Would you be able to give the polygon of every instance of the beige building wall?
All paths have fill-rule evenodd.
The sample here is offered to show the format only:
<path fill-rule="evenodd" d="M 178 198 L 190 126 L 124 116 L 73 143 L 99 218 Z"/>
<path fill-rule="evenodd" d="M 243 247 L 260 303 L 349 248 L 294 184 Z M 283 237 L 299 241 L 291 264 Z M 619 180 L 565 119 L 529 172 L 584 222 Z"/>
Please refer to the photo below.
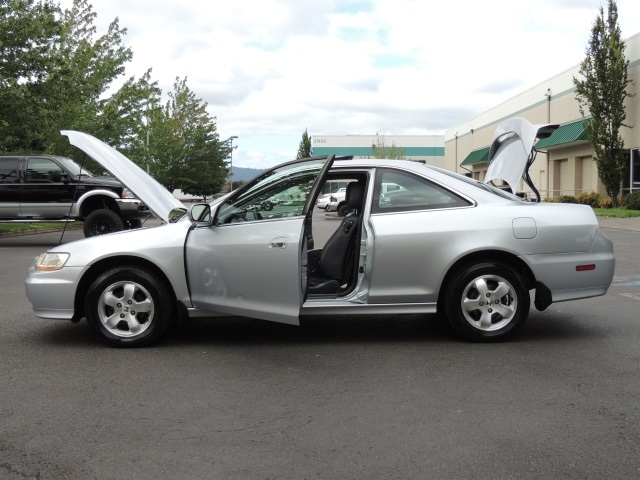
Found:
<path fill-rule="evenodd" d="M 483 180 L 488 166 L 486 162 L 460 166 L 471 152 L 488 147 L 497 126 L 508 118 L 523 117 L 533 123 L 558 123 L 562 125 L 578 121 L 581 117 L 572 79 L 578 76 L 579 64 L 527 90 L 484 113 L 445 132 L 445 168 L 464 174 L 469 173 L 476 179 Z M 530 170 L 531 177 L 543 197 L 594 191 L 605 197 L 606 192 L 598 178 L 596 165 L 592 157 L 592 151 L 588 142 L 584 141 L 550 147 L 547 152 L 540 152 Z M 627 124 L 636 128 L 623 128 L 621 134 L 626 148 L 633 149 L 640 148 L 640 32 L 627 40 L 626 55 L 630 62 L 628 75 L 634 84 L 627 91 L 636 96 L 626 99 Z M 520 191 L 531 191 L 521 181 Z M 640 188 L 639 182 L 635 188 Z"/>

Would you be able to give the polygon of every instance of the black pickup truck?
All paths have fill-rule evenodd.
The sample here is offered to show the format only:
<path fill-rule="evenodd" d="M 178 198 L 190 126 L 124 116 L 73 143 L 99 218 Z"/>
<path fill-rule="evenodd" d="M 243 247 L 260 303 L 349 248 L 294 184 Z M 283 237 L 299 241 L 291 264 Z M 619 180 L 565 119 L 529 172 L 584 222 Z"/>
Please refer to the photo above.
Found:
<path fill-rule="evenodd" d="M 149 210 L 140 200 L 135 198 L 114 178 L 95 176 L 69 158 L 46 155 L 24 155 L 22 156 L 0 156 L 0 222 L 46 222 L 84 220 L 83 230 L 86 237 L 139 227 L 143 219 L 149 216 Z"/>

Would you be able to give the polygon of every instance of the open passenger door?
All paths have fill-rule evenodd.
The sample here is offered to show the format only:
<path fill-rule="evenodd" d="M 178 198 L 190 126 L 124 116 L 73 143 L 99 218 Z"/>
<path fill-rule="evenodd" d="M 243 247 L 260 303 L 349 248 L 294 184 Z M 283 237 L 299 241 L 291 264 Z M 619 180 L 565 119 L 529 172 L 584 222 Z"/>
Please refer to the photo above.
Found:
<path fill-rule="evenodd" d="M 306 266 L 313 202 L 333 162 L 333 156 L 295 161 L 279 166 L 262 174 L 218 205 L 208 225 L 196 225 L 186 240 L 185 258 L 192 303 L 195 308 L 292 324 L 299 324 L 298 316 L 305 296 L 307 283 Z"/>

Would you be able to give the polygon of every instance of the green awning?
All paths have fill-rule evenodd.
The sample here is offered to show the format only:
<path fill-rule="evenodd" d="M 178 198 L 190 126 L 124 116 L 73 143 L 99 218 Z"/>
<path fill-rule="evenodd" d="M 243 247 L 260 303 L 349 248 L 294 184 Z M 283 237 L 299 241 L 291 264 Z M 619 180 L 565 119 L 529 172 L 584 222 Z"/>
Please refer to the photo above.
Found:
<path fill-rule="evenodd" d="M 583 141 L 587 140 L 586 132 L 585 132 L 582 120 L 579 120 L 559 127 L 549 138 L 541 139 L 534 147 L 538 150 L 578 141 Z"/>
<path fill-rule="evenodd" d="M 472 151 L 465 159 L 460 165 L 467 165 L 479 163 L 488 161 L 489 152 L 490 148 L 489 147 L 485 147 L 480 149 Z"/>

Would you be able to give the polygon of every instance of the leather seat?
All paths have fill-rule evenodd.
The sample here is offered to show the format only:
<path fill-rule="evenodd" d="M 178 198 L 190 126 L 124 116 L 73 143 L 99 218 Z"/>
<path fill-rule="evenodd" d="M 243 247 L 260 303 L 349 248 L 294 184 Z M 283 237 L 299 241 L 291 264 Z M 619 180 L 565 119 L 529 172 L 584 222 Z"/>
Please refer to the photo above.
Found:
<path fill-rule="evenodd" d="M 345 200 L 351 212 L 345 216 L 338 228 L 329 239 L 321 250 L 309 251 L 310 280 L 308 288 L 308 294 L 326 294 L 337 293 L 339 289 L 348 279 L 351 272 L 356 251 L 356 246 L 360 225 L 359 225 L 364 196 L 364 184 L 359 182 L 352 182 L 347 185 Z"/>

